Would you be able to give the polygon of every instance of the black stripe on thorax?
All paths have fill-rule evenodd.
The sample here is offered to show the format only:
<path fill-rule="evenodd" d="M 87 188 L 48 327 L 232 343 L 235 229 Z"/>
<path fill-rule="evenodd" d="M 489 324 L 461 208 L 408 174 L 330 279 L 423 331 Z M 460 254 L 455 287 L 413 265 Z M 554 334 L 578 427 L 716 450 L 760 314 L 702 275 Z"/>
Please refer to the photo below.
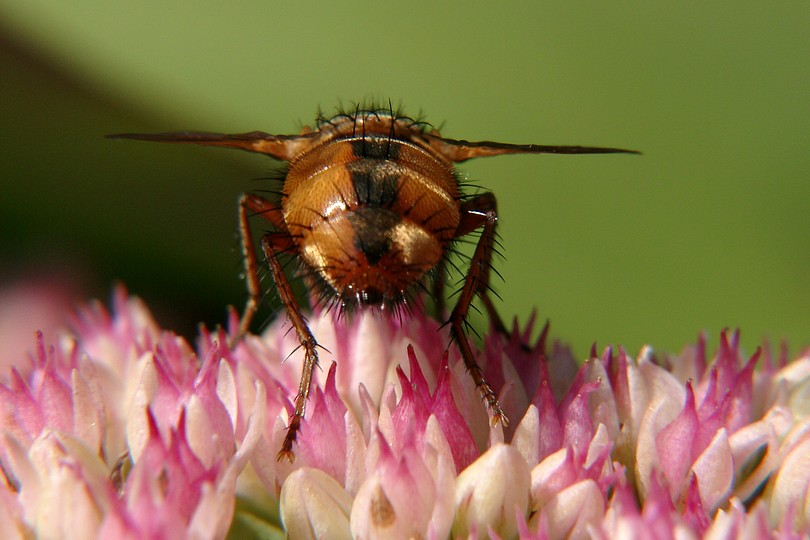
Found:
<path fill-rule="evenodd" d="M 401 175 L 399 167 L 394 166 L 390 160 L 368 159 L 360 159 L 346 164 L 356 196 L 358 206 L 365 206 L 389 208 L 396 202 Z"/>
<path fill-rule="evenodd" d="M 388 137 L 374 136 L 365 136 L 351 141 L 352 149 L 354 155 L 359 158 L 382 159 L 389 159 L 396 160 L 399 156 L 399 145 L 397 140 Z"/>

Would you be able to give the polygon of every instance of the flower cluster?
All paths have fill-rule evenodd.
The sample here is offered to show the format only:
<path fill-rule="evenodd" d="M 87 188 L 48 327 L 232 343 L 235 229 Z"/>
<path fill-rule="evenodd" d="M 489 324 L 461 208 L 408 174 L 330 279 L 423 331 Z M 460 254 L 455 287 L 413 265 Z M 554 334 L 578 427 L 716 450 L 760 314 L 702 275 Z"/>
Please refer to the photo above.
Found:
<path fill-rule="evenodd" d="M 233 333 L 202 330 L 195 346 L 159 328 L 141 302 L 118 290 L 112 316 L 97 304 L 81 310 L 70 335 L 37 336 L 27 357 L 1 360 L 14 367 L 0 377 L 0 538 L 215 538 L 256 536 L 302 538 L 799 538 L 810 530 L 810 351 L 789 363 L 785 353 L 756 352 L 750 357 L 741 353 L 737 333 L 722 333 L 716 357 L 709 359 L 704 338 L 677 356 L 657 356 L 645 348 L 635 360 L 620 349 L 593 350 L 582 364 L 565 347 L 547 343 L 545 328 L 531 345 L 532 326 L 486 337 L 478 359 L 512 423 L 492 425 L 449 335 L 421 313 L 402 320 L 361 315 L 339 320 L 328 314 L 314 314 L 310 326 L 325 350 L 296 447 L 294 464 L 276 459 L 298 386 L 302 360 L 293 334 L 282 319 L 260 336 L 249 336 L 232 348 Z"/>

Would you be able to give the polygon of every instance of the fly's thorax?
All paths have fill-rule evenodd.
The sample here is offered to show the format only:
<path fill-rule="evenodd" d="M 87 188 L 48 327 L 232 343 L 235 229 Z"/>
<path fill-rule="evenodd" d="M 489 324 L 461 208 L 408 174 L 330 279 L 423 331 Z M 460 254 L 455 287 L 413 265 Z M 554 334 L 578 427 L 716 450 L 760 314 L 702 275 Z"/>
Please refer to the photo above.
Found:
<path fill-rule="evenodd" d="M 451 164 L 430 150 L 406 141 L 366 135 L 359 137 L 331 140 L 319 145 L 292 161 L 284 185 L 283 209 L 286 223 L 292 228 L 313 226 L 318 220 L 330 217 L 333 212 L 364 206 L 386 207 L 443 238 L 451 238 L 455 230 L 447 230 L 457 225 L 460 217 L 458 184 Z"/>
<path fill-rule="evenodd" d="M 333 140 L 318 146 L 292 162 L 285 182 L 283 204 L 284 219 L 306 263 L 320 274 L 340 297 L 366 304 L 380 304 L 398 299 L 440 261 L 455 235 L 460 219 L 458 184 L 449 163 L 427 149 L 409 142 L 367 135 Z"/>

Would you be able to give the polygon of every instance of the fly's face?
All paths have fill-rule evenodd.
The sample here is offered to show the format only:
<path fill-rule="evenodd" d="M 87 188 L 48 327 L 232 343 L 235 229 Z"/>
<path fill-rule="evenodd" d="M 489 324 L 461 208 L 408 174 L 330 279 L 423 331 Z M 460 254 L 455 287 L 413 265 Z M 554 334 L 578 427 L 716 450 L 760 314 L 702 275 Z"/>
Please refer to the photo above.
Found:
<path fill-rule="evenodd" d="M 454 241 L 480 229 L 472 260 L 447 323 L 452 338 L 491 415 L 492 422 L 507 422 L 493 389 L 486 383 L 467 339 L 465 321 L 473 299 L 479 296 L 496 330 L 507 332 L 490 299 L 489 278 L 497 220 L 496 198 L 490 192 L 467 197 L 461 194 L 452 164 L 474 158 L 516 153 L 543 154 L 638 153 L 622 149 L 573 146 L 519 145 L 486 141 L 472 142 L 445 138 L 418 122 L 389 110 L 360 110 L 320 120 L 316 130 L 305 129 L 300 135 L 273 135 L 261 132 L 231 134 L 190 132 L 153 134 L 123 134 L 112 137 L 229 147 L 261 153 L 289 163 L 280 203 L 247 193 L 240 198 L 239 215 L 247 287 L 250 296 L 240 322 L 239 337 L 247 332 L 262 295 L 258 275 L 259 265 L 250 230 L 249 216 L 262 217 L 273 229 L 261 237 L 261 249 L 291 323 L 296 332 L 305 356 L 301 380 L 279 458 L 294 459 L 293 448 L 304 414 L 314 369 L 318 361 L 317 344 L 278 256 L 286 253 L 298 259 L 307 276 L 320 283 L 325 297 L 342 308 L 371 307 L 387 312 L 407 301 L 409 292 L 424 282 L 428 272 L 434 273 L 435 298 L 442 307 L 443 261 Z"/>
<path fill-rule="evenodd" d="M 444 253 L 444 247 L 420 225 L 402 219 L 396 212 L 380 207 L 359 207 L 336 216 L 327 222 L 315 225 L 303 233 L 301 239 L 301 257 L 308 266 L 316 270 L 325 283 L 332 289 L 342 307 L 369 306 L 384 310 L 403 302 L 409 289 L 423 278 L 426 272 L 438 264 Z"/>

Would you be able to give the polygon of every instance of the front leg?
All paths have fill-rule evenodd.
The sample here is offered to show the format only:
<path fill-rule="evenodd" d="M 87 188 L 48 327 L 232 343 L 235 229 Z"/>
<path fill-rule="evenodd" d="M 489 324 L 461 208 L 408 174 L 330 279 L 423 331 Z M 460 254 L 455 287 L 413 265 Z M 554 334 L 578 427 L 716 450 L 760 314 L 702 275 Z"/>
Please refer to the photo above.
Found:
<path fill-rule="evenodd" d="M 291 462 L 295 460 L 292 448 L 301 425 L 301 421 L 305 414 L 306 403 L 309 396 L 313 373 L 315 368 L 318 364 L 317 343 L 308 326 L 306 319 L 302 313 L 300 305 L 294 294 L 289 281 L 277 256 L 280 247 L 284 247 L 284 238 L 277 234 L 267 234 L 262 237 L 261 245 L 275 282 L 281 300 L 287 312 L 288 317 L 295 330 L 305 354 L 304 362 L 298 392 L 295 399 L 294 410 L 289 419 L 289 424 L 281 449 L 278 454 L 277 459 L 285 458 Z"/>
<path fill-rule="evenodd" d="M 255 215 L 268 221 L 277 228 L 275 232 L 265 234 L 261 240 L 261 247 L 270 268 L 278 293 L 305 353 L 305 358 L 298 393 L 295 399 L 294 411 L 289 420 L 289 426 L 277 459 L 287 458 L 291 463 L 294 459 L 292 448 L 305 413 L 306 403 L 309 395 L 314 368 L 318 365 L 317 343 L 308 326 L 288 279 L 278 258 L 279 253 L 296 253 L 297 247 L 285 224 L 281 210 L 278 206 L 257 195 L 243 194 L 240 200 L 239 208 L 241 241 L 245 266 L 245 278 L 249 297 L 240 321 L 238 339 L 247 333 L 258 306 L 262 294 L 258 274 L 258 261 L 253 246 L 249 218 Z"/>
<path fill-rule="evenodd" d="M 488 296 L 489 288 L 489 274 L 495 238 L 495 229 L 497 221 L 496 200 L 492 193 L 485 193 L 468 200 L 462 207 L 461 222 L 457 230 L 456 237 L 463 236 L 483 226 L 461 293 L 448 321 L 452 338 L 458 344 L 466 367 L 473 379 L 491 415 L 493 425 L 500 422 L 505 426 L 508 420 L 499 403 L 495 392 L 485 380 L 482 371 L 473 354 L 465 329 L 467 315 L 472 301 L 476 294 L 481 297 L 493 323 L 499 331 L 506 332 Z"/>

